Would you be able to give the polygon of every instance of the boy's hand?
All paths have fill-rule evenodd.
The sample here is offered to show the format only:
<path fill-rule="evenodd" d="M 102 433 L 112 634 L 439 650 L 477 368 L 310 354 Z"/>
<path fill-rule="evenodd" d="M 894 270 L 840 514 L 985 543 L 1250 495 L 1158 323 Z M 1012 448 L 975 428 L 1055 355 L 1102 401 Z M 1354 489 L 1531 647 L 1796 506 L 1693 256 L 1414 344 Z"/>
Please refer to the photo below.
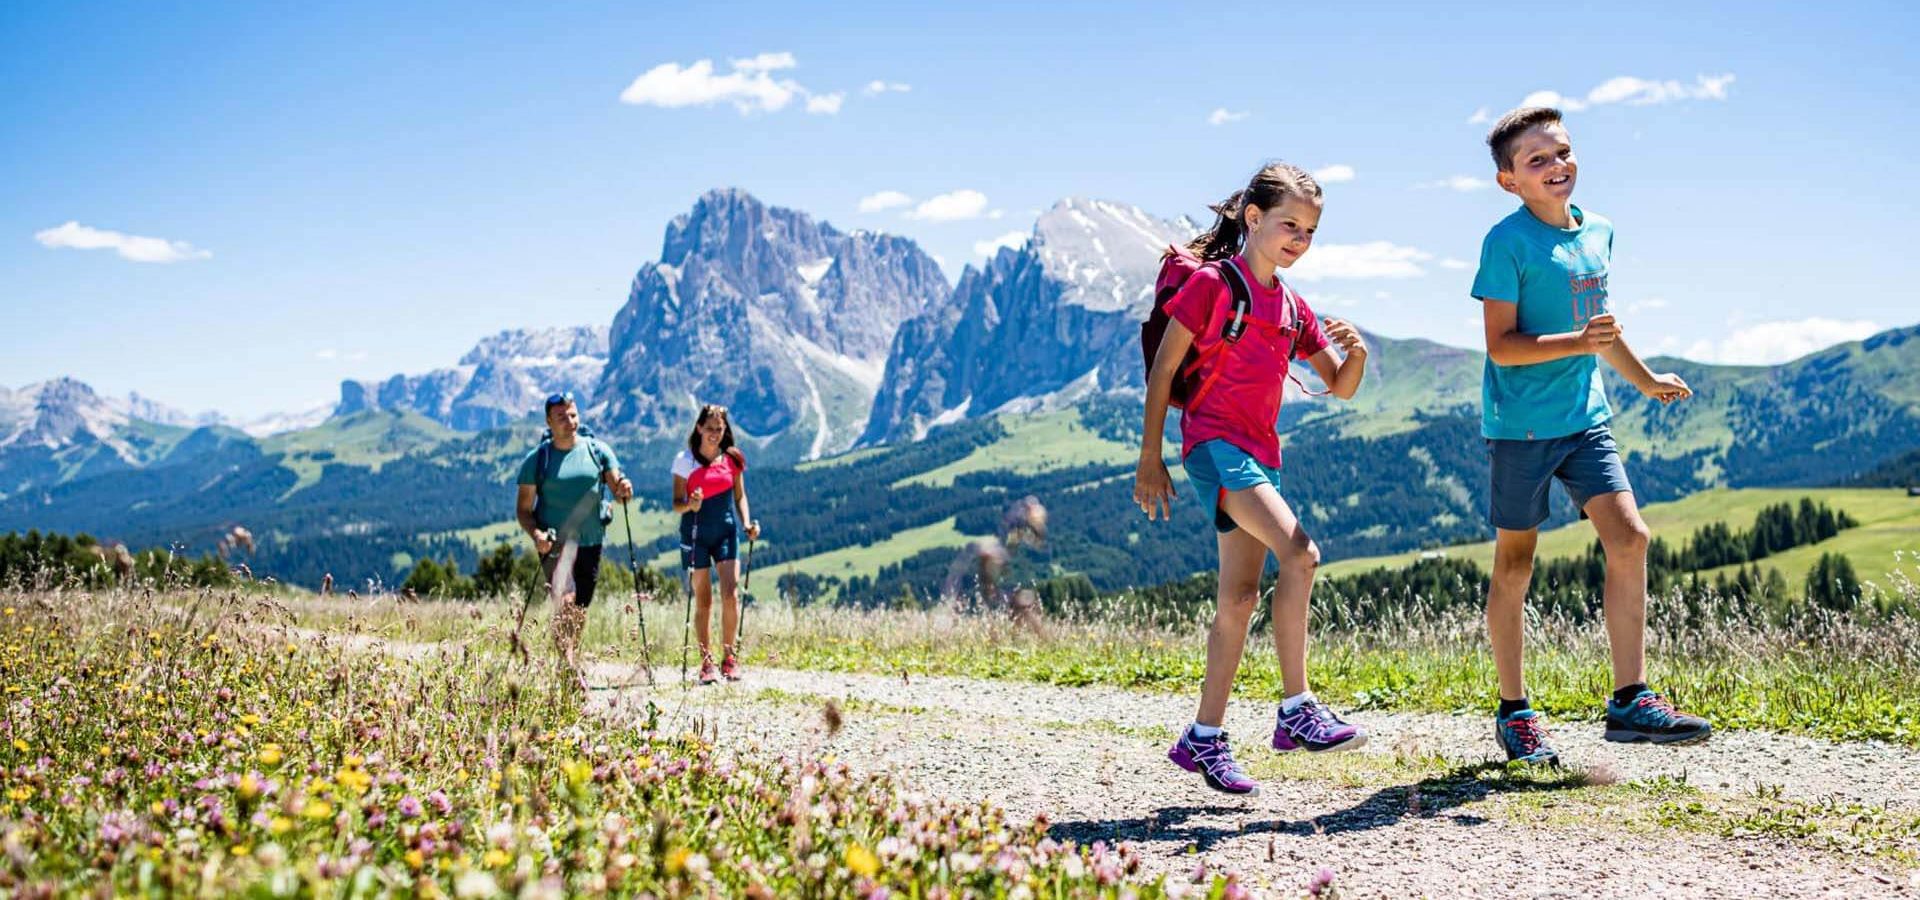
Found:
<path fill-rule="evenodd" d="M 1691 397 L 1692 393 L 1691 389 L 1679 375 L 1674 373 L 1662 373 L 1654 376 L 1652 381 L 1640 386 L 1642 393 L 1665 404 L 1669 404 L 1674 401 Z"/>
<path fill-rule="evenodd" d="M 1584 353 L 1602 353 L 1618 339 L 1621 331 L 1611 312 L 1591 317 L 1580 332 L 1580 342 Z"/>
<path fill-rule="evenodd" d="M 1368 350 L 1356 328 L 1346 321 L 1335 318 L 1326 319 L 1324 330 L 1327 337 L 1339 346 L 1345 355 L 1367 354 Z"/>
<path fill-rule="evenodd" d="M 1164 460 L 1156 456 L 1141 459 L 1136 470 L 1136 483 L 1134 491 L 1134 499 L 1151 522 L 1157 516 L 1170 521 L 1172 504 L 1176 492 Z"/>

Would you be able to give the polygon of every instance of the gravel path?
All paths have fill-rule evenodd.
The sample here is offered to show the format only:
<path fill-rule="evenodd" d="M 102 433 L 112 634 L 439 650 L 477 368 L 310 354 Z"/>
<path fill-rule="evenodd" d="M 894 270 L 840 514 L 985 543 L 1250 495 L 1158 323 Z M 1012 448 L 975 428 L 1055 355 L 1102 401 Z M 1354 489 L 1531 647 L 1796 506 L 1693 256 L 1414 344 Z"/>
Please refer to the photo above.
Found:
<path fill-rule="evenodd" d="M 1321 865 L 1336 870 L 1343 896 L 1547 897 L 1920 896 L 1920 874 L 1772 839 L 1738 838 L 1618 824 L 1576 802 L 1549 824 L 1525 808 L 1514 811 L 1479 786 L 1409 797 L 1406 783 L 1347 788 L 1338 778 L 1268 779 L 1262 796 L 1245 800 L 1215 794 L 1163 758 L 1173 728 L 1191 717 L 1193 698 L 1101 688 L 1073 688 L 956 678 L 879 676 L 760 669 L 741 683 L 682 692 L 673 684 L 654 694 L 669 716 L 717 729 L 722 738 L 772 749 L 819 747 L 859 767 L 895 772 L 911 787 L 946 796 L 988 799 L 1023 817 L 1046 814 L 1060 839 L 1134 841 L 1161 872 L 1186 873 L 1199 864 L 1241 871 L 1255 884 L 1297 889 Z M 1675 749 L 1606 744 L 1596 723 L 1576 723 L 1556 732 L 1557 744 L 1570 764 L 1609 770 L 1619 779 L 1680 778 L 1711 793 L 1736 794 L 1764 785 L 1796 799 L 1846 798 L 1915 811 L 1920 805 L 1920 754 L 1881 744 L 1844 744 L 1758 733 L 1720 734 L 1705 746 Z M 1466 716 L 1367 713 L 1351 717 L 1373 733 L 1365 753 L 1436 752 L 1461 765 L 1487 761 L 1494 751 L 1490 721 Z M 1264 703 L 1238 702 L 1228 713 L 1243 759 L 1260 768 L 1273 711 Z M 626 715 L 645 694 L 644 689 L 595 691 L 592 703 L 609 714 Z M 842 708 L 845 726 L 830 736 L 820 712 L 830 698 Z M 603 666 L 592 674 L 597 683 L 626 682 L 634 675 L 627 667 Z"/>

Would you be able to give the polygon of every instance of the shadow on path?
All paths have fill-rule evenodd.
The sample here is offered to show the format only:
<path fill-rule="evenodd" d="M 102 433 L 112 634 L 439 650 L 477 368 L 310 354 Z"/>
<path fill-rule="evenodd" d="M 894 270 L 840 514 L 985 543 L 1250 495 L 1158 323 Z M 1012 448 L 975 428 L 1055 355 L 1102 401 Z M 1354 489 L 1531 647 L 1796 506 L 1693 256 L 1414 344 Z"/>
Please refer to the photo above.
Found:
<path fill-rule="evenodd" d="M 1507 764 L 1490 762 L 1458 767 L 1418 782 L 1380 789 L 1348 808 L 1305 819 L 1265 819 L 1258 810 L 1244 805 L 1175 806 L 1162 808 L 1144 816 L 1120 819 L 1063 821 L 1051 825 L 1048 835 L 1056 840 L 1089 844 L 1095 841 L 1175 842 L 1206 851 L 1225 838 L 1262 833 L 1304 836 L 1364 831 L 1392 826 L 1408 818 L 1431 818 L 1497 794 L 1560 791 L 1584 786 L 1586 778 L 1578 771 L 1556 770 L 1538 773 L 1508 769 Z M 1483 817 L 1464 813 L 1448 816 L 1456 825 L 1475 826 L 1489 822 Z M 1239 817 L 1240 824 L 1196 822 L 1194 818 Z"/>

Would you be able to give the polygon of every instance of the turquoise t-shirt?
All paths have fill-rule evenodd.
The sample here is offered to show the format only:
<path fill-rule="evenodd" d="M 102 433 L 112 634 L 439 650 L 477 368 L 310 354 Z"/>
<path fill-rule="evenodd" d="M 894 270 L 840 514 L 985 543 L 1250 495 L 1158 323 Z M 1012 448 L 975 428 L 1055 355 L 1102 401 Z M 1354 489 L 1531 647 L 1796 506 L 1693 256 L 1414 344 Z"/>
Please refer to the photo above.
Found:
<path fill-rule="evenodd" d="M 569 451 L 550 449 L 547 454 L 545 478 L 541 480 L 535 477 L 541 454 L 539 446 L 530 452 L 519 467 L 517 483 L 523 486 L 539 485 L 539 501 L 536 507 L 536 517 L 541 527 L 554 529 L 562 542 L 573 538 L 581 546 L 598 546 L 603 542 L 605 529 L 598 518 L 600 470 L 588 448 L 590 438 L 580 437 Z M 608 471 L 619 471 L 619 462 L 612 450 L 603 443 L 594 442 L 602 463 Z"/>
<path fill-rule="evenodd" d="M 1612 224 L 1601 216 L 1573 208 L 1575 228 L 1563 229 L 1543 223 L 1524 206 L 1495 225 L 1484 239 L 1480 264 L 1471 291 L 1476 298 L 1517 303 L 1517 330 L 1530 336 L 1582 330 L 1589 319 L 1608 311 L 1608 277 L 1613 235 Z M 1531 365 L 1501 366 L 1487 358 L 1483 375 L 1483 435 L 1489 439 L 1544 440 L 1575 434 L 1610 420 L 1611 414 L 1596 355 L 1583 354 Z"/>

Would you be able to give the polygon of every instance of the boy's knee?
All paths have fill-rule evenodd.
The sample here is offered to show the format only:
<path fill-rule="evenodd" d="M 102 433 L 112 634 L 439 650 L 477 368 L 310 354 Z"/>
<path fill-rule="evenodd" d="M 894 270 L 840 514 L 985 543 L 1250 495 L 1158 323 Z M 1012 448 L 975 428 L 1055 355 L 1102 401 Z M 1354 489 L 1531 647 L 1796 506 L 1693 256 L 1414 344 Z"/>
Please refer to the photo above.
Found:
<path fill-rule="evenodd" d="M 1636 518 L 1625 527 L 1605 549 L 1610 555 L 1619 554 L 1629 558 L 1644 558 L 1652 538 L 1651 530 L 1644 522 Z"/>
<path fill-rule="evenodd" d="M 1495 578 L 1506 580 L 1511 579 L 1530 579 L 1534 561 L 1532 548 L 1528 547 L 1524 551 L 1512 549 L 1496 548 L 1493 564 L 1493 574 Z"/>
<path fill-rule="evenodd" d="M 1219 605 L 1220 613 L 1239 619 L 1249 618 L 1259 601 L 1259 588 L 1257 584 L 1231 586 L 1221 593 Z"/>

